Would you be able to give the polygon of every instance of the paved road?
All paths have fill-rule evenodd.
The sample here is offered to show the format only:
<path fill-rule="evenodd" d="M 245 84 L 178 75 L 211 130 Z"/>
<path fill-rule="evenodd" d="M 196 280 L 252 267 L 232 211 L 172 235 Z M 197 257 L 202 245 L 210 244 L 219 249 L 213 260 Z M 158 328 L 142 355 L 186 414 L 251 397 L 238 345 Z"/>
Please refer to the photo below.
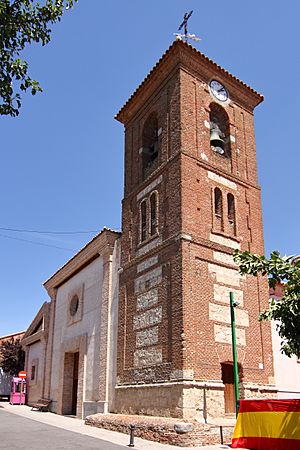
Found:
<path fill-rule="evenodd" d="M 29 419 L 23 417 L 15 414 L 0 410 L 0 449 L 11 450 L 16 449 L 29 450 L 33 449 L 46 450 L 66 450 L 70 449 L 74 450 L 81 449 L 116 450 L 125 449 L 125 446 L 113 444 L 104 440 L 76 433 Z"/>

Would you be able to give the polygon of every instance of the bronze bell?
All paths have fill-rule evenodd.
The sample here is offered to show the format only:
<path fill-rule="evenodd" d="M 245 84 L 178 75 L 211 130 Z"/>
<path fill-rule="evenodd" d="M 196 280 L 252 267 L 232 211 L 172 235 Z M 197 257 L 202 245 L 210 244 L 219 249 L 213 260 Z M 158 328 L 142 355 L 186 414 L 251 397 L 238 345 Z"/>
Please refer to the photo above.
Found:
<path fill-rule="evenodd" d="M 224 140 L 223 140 L 220 135 L 222 133 L 216 129 L 212 129 L 211 131 L 210 138 L 210 142 L 213 147 L 221 147 L 223 150 L 224 148 Z"/>
<path fill-rule="evenodd" d="M 140 151 L 143 155 L 152 156 L 158 153 L 158 147 L 157 142 L 154 142 L 153 144 L 148 147 L 142 147 L 142 149 Z"/>

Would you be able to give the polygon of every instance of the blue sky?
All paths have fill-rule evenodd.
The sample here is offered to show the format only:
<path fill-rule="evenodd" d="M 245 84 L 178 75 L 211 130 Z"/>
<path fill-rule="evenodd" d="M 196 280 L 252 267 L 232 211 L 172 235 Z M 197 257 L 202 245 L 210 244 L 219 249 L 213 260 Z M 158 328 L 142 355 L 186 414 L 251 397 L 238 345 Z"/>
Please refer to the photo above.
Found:
<path fill-rule="evenodd" d="M 1 308 L 0 335 L 26 329 L 48 295 L 41 284 L 88 241 L 95 233 L 64 235 L 8 232 L 2 228 L 9 228 L 48 231 L 66 231 L 101 230 L 105 225 L 120 230 L 121 204 L 123 189 L 123 128 L 113 117 L 172 42 L 185 11 L 194 10 L 188 29 L 203 39 L 195 47 L 265 96 L 265 101 L 256 109 L 255 118 L 259 176 L 262 192 L 264 228 L 266 252 L 276 249 L 288 254 L 300 254 L 298 191 L 299 165 L 299 120 L 300 84 L 299 31 L 300 3 L 295 0 L 284 2 L 275 0 L 242 2 L 236 0 L 205 2 L 193 0 L 154 0 L 150 2 L 133 0 L 80 0 L 74 10 L 67 12 L 60 24 L 54 26 L 51 44 L 44 47 L 36 45 L 27 48 L 26 57 L 30 64 L 31 76 L 39 80 L 45 91 L 32 98 L 28 93 L 25 97 L 19 118 L 0 117 L 1 144 L 0 253 L 1 274 L 0 293 Z"/>

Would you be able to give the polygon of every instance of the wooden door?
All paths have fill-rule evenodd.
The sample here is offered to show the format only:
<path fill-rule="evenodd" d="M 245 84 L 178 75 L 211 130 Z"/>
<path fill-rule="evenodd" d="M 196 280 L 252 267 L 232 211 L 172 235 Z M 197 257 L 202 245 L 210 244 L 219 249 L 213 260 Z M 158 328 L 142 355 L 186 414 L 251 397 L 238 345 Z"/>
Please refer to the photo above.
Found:
<path fill-rule="evenodd" d="M 73 377 L 72 396 L 72 410 L 71 414 L 76 416 L 77 412 L 77 398 L 78 382 L 79 362 L 79 352 L 75 353 L 74 354 L 74 358 L 73 373 Z"/>
<path fill-rule="evenodd" d="M 224 396 L 225 410 L 225 414 L 234 414 L 235 412 L 235 400 L 234 385 L 233 364 L 227 363 L 226 364 L 222 364 L 222 380 L 224 384 Z"/>

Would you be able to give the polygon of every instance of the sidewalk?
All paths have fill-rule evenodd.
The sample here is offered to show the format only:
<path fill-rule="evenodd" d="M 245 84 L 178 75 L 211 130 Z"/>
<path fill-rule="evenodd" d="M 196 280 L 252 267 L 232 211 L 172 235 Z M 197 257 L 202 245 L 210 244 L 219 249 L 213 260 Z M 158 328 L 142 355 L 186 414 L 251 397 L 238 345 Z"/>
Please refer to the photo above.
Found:
<path fill-rule="evenodd" d="M 30 407 L 23 405 L 11 405 L 7 402 L 0 402 L 0 411 L 3 410 L 15 414 L 43 423 L 84 435 L 105 440 L 118 445 L 124 445 L 124 448 L 128 448 L 129 440 L 129 435 L 92 427 L 85 425 L 83 420 L 59 415 L 48 412 L 31 411 Z M 198 447 L 180 447 L 156 443 L 139 438 L 135 438 L 135 449 L 140 450 L 210 450 L 228 449 L 229 447 L 225 445 L 214 445 Z"/>

